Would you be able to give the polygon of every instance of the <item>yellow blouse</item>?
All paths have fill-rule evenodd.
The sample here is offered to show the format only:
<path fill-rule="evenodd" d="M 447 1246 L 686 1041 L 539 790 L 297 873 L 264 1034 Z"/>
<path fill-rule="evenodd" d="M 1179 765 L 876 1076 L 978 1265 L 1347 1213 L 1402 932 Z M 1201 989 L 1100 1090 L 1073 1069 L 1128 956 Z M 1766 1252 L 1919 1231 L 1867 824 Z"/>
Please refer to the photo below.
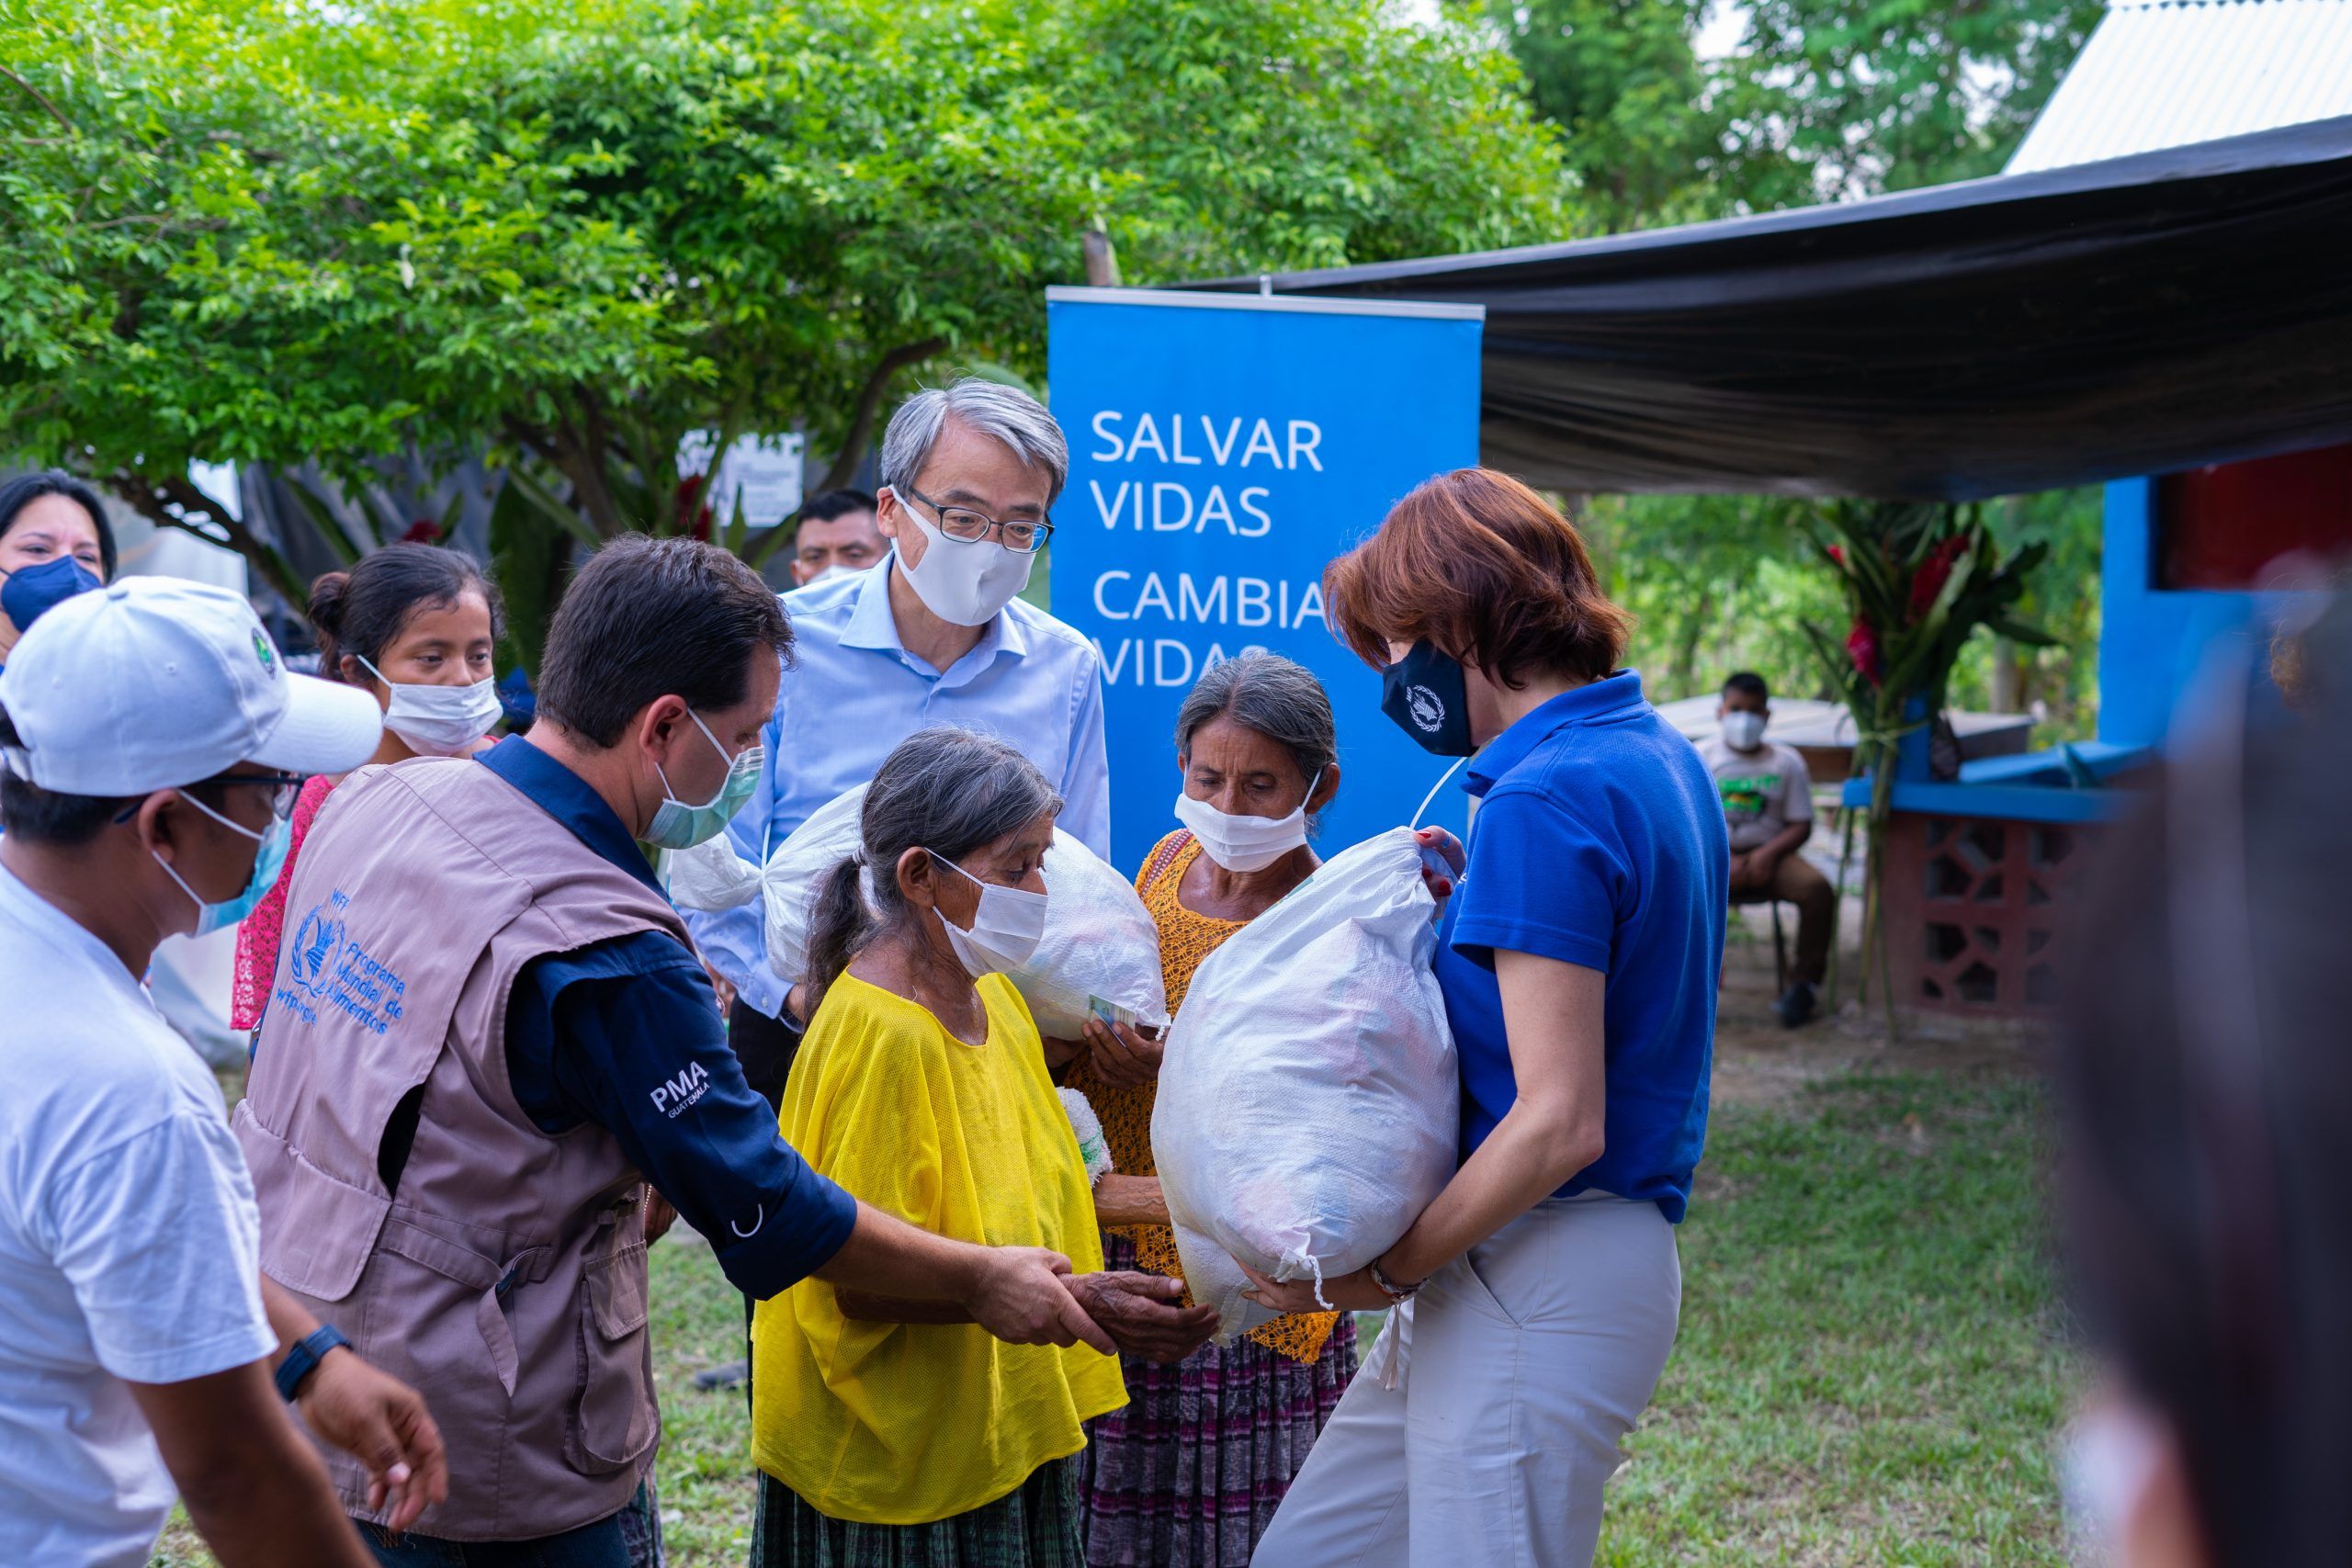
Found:
<path fill-rule="evenodd" d="M 922 1524 L 969 1511 L 1014 1491 L 1042 1464 L 1082 1448 L 1081 1423 L 1125 1403 L 1118 1362 L 1089 1348 L 1012 1347 L 976 1326 L 875 1323 L 844 1318 L 831 1286 L 811 1278 L 757 1305 L 753 1327 L 753 1460 L 823 1515 L 877 1524 Z M 978 1048 L 956 1040 L 926 1008 L 846 975 L 831 987 L 805 1037 L 787 1085 L 780 1128 L 811 1166 L 867 1203 L 936 1234 L 983 1244 L 1043 1246 L 1064 1253 L 1080 1274 L 1102 1268 L 1091 1191 L 1075 1137 L 1045 1066 L 1041 1042 L 1025 1003 L 1001 975 L 979 980 L 989 1031 Z"/>
<path fill-rule="evenodd" d="M 1172 1013 L 1180 1008 L 1199 964 L 1247 922 L 1196 914 L 1182 905 L 1178 895 L 1184 874 L 1202 852 L 1198 841 L 1181 829 L 1154 846 L 1136 881 L 1159 931 L 1168 1006 Z M 1148 1175 L 1156 1173 L 1149 1138 L 1157 1086 L 1113 1087 L 1104 1085 L 1093 1072 L 1091 1056 L 1081 1054 L 1065 1075 L 1068 1083 L 1082 1091 L 1101 1120 L 1115 1170 L 1125 1174 Z M 1250 1333 L 1249 1337 L 1281 1354 L 1307 1364 L 1317 1360 L 1338 1321 L 1338 1314 L 1311 1313 L 1280 1317 Z M 1122 1226 L 1116 1232 L 1136 1245 L 1140 1269 L 1181 1279 L 1181 1264 L 1171 1228 L 1165 1226 Z"/>

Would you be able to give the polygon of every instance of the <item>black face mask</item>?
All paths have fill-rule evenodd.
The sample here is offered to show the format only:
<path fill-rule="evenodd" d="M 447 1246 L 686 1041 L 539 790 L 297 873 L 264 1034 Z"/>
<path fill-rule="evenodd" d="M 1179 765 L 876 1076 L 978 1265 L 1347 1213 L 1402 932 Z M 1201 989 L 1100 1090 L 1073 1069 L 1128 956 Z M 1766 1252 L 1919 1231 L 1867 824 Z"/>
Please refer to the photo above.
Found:
<path fill-rule="evenodd" d="M 1441 652 L 1425 639 L 1415 644 L 1403 660 L 1385 669 L 1382 710 L 1423 748 L 1440 756 L 1470 756 L 1477 750 L 1469 728 L 1464 671 L 1459 661 Z"/>

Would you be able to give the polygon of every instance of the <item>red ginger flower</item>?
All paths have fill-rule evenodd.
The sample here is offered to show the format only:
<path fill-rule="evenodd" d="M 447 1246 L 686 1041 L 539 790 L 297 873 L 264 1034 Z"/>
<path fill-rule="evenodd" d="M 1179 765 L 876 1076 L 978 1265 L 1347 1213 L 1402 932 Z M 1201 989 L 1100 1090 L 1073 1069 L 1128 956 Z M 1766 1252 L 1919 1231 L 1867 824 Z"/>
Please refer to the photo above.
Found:
<path fill-rule="evenodd" d="M 1906 624 L 1916 623 L 1926 614 L 1946 584 L 1955 565 L 1973 545 L 1973 537 L 1969 533 L 1952 536 L 1935 547 L 1922 563 L 1911 581 L 1906 615 Z"/>
<path fill-rule="evenodd" d="M 1880 644 L 1875 631 L 1864 621 L 1858 618 L 1853 624 L 1845 641 L 1845 648 L 1856 670 L 1866 677 L 1874 687 L 1881 683 L 1883 674 Z"/>
<path fill-rule="evenodd" d="M 707 503 L 696 505 L 708 480 L 708 475 L 687 475 L 679 481 L 675 497 L 675 514 L 677 525 L 692 537 L 702 542 L 708 543 L 714 518 L 712 508 Z"/>

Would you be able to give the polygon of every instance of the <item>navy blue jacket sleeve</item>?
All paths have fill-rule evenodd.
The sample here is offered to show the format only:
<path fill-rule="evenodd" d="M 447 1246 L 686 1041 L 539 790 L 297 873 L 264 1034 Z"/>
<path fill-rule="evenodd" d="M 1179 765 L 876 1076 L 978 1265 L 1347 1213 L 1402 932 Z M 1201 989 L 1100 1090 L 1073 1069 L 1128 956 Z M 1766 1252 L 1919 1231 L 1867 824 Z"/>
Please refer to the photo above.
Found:
<path fill-rule="evenodd" d="M 825 1264 L 845 1242 L 854 1224 L 855 1203 L 847 1192 L 815 1171 L 782 1139 L 773 1108 L 750 1087 L 728 1041 L 707 976 L 688 950 L 664 932 L 645 932 L 532 961 L 518 977 L 509 1003 L 508 1059 L 518 1101 L 543 1129 L 554 1133 L 586 1120 L 609 1131 L 641 1173 L 713 1247 L 730 1282 L 755 1298 L 771 1297 Z"/>

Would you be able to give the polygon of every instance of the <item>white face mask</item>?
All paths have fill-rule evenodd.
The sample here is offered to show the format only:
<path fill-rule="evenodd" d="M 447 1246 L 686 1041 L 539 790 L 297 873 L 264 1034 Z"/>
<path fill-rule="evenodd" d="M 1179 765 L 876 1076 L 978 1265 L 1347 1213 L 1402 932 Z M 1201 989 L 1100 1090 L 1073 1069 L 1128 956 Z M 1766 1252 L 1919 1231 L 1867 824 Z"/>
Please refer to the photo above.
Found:
<path fill-rule="evenodd" d="M 899 568 L 925 606 L 946 622 L 967 626 L 985 626 L 1026 586 L 1036 557 L 1010 550 L 992 538 L 972 541 L 950 539 L 902 498 L 899 512 L 920 527 L 927 546 L 920 562 L 910 562 L 903 552 L 898 556 Z"/>
<path fill-rule="evenodd" d="M 1721 733 L 1727 745 L 1736 750 L 1747 751 L 1755 750 L 1760 744 L 1767 722 L 1767 716 L 1753 711 L 1738 710 L 1724 713 L 1721 717 Z"/>
<path fill-rule="evenodd" d="M 1048 895 L 981 881 L 944 857 L 933 853 L 932 859 L 975 884 L 981 891 L 970 930 L 964 930 L 936 908 L 952 949 L 971 977 L 1019 969 L 1032 958 L 1044 932 Z"/>
<path fill-rule="evenodd" d="M 837 562 L 828 565 L 799 586 L 809 587 L 838 578 L 856 575 L 861 569 Z"/>
<path fill-rule="evenodd" d="M 1177 818 L 1196 839 L 1210 860 L 1227 872 L 1247 873 L 1261 870 L 1306 844 L 1308 835 L 1306 816 L 1306 798 L 1311 798 L 1323 775 L 1319 771 L 1298 807 L 1281 818 L 1224 813 L 1207 802 L 1180 792 L 1173 809 Z"/>
<path fill-rule="evenodd" d="M 420 755 L 457 756 L 490 731 L 503 714 L 493 679 L 488 678 L 461 686 L 392 682 L 362 655 L 358 660 L 390 693 L 384 725 Z"/>

